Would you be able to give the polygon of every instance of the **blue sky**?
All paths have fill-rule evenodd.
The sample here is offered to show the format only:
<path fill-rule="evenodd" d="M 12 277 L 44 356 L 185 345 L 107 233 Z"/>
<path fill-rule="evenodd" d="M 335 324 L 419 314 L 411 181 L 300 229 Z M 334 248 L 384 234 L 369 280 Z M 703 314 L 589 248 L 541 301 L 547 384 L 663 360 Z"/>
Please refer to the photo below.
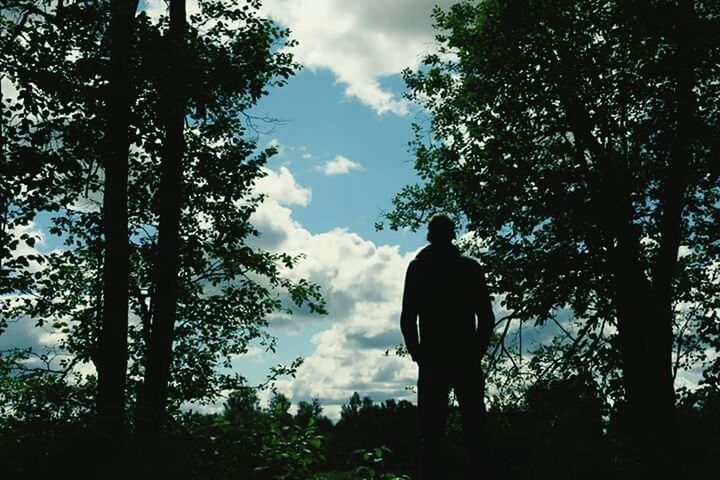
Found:
<path fill-rule="evenodd" d="M 417 112 L 410 108 L 408 114 L 380 113 L 358 99 L 346 96 L 346 89 L 329 69 L 312 69 L 304 68 L 285 87 L 272 90 L 252 113 L 260 117 L 272 117 L 281 121 L 276 124 L 257 124 L 261 133 L 260 144 L 276 144 L 280 152 L 269 162 L 268 167 L 276 172 L 284 167 L 291 174 L 295 187 L 309 192 L 307 203 L 290 205 L 292 219 L 312 235 L 321 235 L 341 229 L 346 233 L 338 235 L 336 246 L 341 249 L 351 234 L 380 248 L 389 246 L 397 249 L 397 258 L 410 254 L 424 244 L 424 232 L 377 231 L 374 226 L 384 211 L 391 208 L 391 199 L 404 185 L 415 182 L 412 153 L 407 146 L 412 136 L 410 125 Z M 239 359 L 234 364 L 253 383 L 260 383 L 271 366 L 279 362 L 289 363 L 296 355 L 311 359 L 331 371 L 335 370 L 332 360 L 318 355 L 317 339 L 348 320 L 350 304 L 344 303 L 336 309 L 335 295 L 345 295 L 343 289 L 328 283 L 323 274 L 312 277 L 322 286 L 329 305 L 329 316 L 321 318 L 302 318 L 288 326 L 271 329 L 278 338 L 277 354 L 255 352 L 249 358 Z M 401 393 L 407 395 L 403 388 L 414 381 L 409 373 L 395 382 L 356 382 L 350 377 L 336 376 L 342 392 L 322 398 L 322 391 L 314 391 L 310 388 L 297 392 L 293 381 L 281 381 L 278 388 L 296 401 L 312 396 L 320 397 L 330 414 L 334 413 L 356 388 L 378 400 Z M 372 348 L 376 363 L 371 368 L 393 378 L 389 370 L 402 368 L 396 363 L 391 367 L 383 367 L 379 354 L 394 346 L 399 337 L 384 329 L 382 333 L 391 341 L 379 343 Z M 323 167 L 340 156 L 355 164 L 357 168 L 341 174 L 327 175 Z M 399 97 L 404 86 L 399 75 L 384 78 L 383 87 Z M 369 259 L 364 255 L 351 256 L 345 258 L 348 264 L 336 266 L 363 272 L 363 265 L 355 264 Z M 303 384 L 314 384 L 311 373 L 304 375 L 302 366 L 299 377 Z M 402 268 L 394 268 L 395 279 L 401 284 L 403 272 Z M 324 263 L 309 252 L 302 252 L 309 256 L 307 263 Z M 385 306 L 390 311 L 399 308 L 399 296 L 395 296 L 396 304 Z M 349 358 L 359 353 L 347 348 L 344 353 Z M 356 302 L 363 302 L 363 297 L 355 297 Z M 382 299 L 389 304 L 393 299 Z M 363 349 L 360 344 L 352 348 Z"/>
<path fill-rule="evenodd" d="M 310 230 L 316 232 L 342 226 L 376 242 L 395 242 L 406 248 L 415 248 L 418 241 L 418 235 L 403 235 L 395 232 L 375 231 L 374 222 L 380 219 L 381 211 L 390 209 L 392 196 L 404 185 L 415 182 L 412 153 L 406 143 L 413 138 L 410 128 L 412 116 L 400 116 L 392 114 L 378 114 L 358 100 L 348 98 L 331 71 L 302 69 L 285 87 L 273 89 L 270 95 L 262 100 L 253 113 L 260 117 L 267 116 L 281 121 L 278 125 L 258 124 L 264 142 L 279 141 L 280 154 L 272 159 L 269 166 L 287 165 L 298 183 L 312 189 L 312 206 L 294 211 L 295 218 Z M 340 155 L 362 165 L 362 170 L 331 176 L 318 172 L 316 167 Z M 388 84 L 388 90 L 399 95 L 404 87 L 400 76 L 396 74 Z"/>

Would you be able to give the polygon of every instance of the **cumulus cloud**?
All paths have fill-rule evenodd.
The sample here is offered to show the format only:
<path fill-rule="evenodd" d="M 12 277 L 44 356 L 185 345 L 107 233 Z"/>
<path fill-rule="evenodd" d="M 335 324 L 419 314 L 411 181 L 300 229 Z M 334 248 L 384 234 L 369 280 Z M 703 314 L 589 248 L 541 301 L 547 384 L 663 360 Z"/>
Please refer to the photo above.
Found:
<path fill-rule="evenodd" d="M 262 168 L 265 176 L 256 181 L 255 186 L 255 192 L 266 195 L 271 201 L 280 205 L 292 205 L 307 206 L 311 199 L 311 189 L 300 186 L 296 183 L 288 168 L 281 166 L 278 172 L 267 168 Z"/>
<path fill-rule="evenodd" d="M 261 14 L 289 27 L 292 32 L 292 38 L 300 43 L 292 50 L 299 62 L 309 69 L 327 69 L 333 72 L 337 81 L 345 86 L 345 94 L 367 105 L 379 114 L 391 113 L 401 115 L 408 114 L 408 102 L 382 86 L 382 80 L 390 76 L 399 74 L 405 67 L 416 68 L 424 55 L 436 51 L 431 14 L 433 6 L 448 7 L 456 0 L 264 0 Z M 162 0 L 145 0 L 143 8 L 151 18 L 158 19 L 168 8 Z M 198 13 L 199 8 L 196 0 L 188 2 L 188 14 Z"/>
<path fill-rule="evenodd" d="M 288 206 L 280 204 L 283 199 L 294 195 L 275 193 L 268 197 L 250 220 L 261 233 L 254 246 L 306 256 L 295 269 L 286 273 L 292 278 L 305 278 L 320 285 L 327 302 L 328 317 L 320 317 L 307 314 L 278 315 L 270 319 L 270 327 L 285 334 L 299 333 L 311 323 L 326 327 L 311 338 L 313 348 L 294 378 L 279 380 L 275 387 L 294 402 L 319 398 L 326 414 L 337 419 L 341 407 L 355 391 L 379 401 L 389 398 L 414 400 L 414 393 L 407 388 L 414 385 L 417 377 L 417 366 L 407 358 L 400 358 L 386 352 L 402 342 L 399 320 L 404 275 L 408 264 L 417 252 L 401 252 L 398 246 L 376 244 L 347 229 L 336 228 L 323 232 L 311 232 L 293 218 L 293 211 Z M 526 353 L 540 344 L 549 342 L 559 330 L 525 327 L 523 346 Z M 286 168 L 283 175 L 268 175 L 268 181 L 284 181 L 284 187 L 269 189 L 274 192 L 290 192 L 303 190 Z M 500 304 L 502 297 L 497 297 L 494 309 L 499 318 L 508 313 Z M 517 326 L 513 326 L 510 334 L 517 334 Z"/>
<path fill-rule="evenodd" d="M 287 273 L 291 278 L 306 278 L 322 287 L 327 304 L 328 316 L 321 317 L 304 314 L 279 315 L 270 319 L 271 327 L 286 333 L 299 332 L 311 322 L 328 327 L 312 337 L 313 351 L 305 360 L 294 379 L 284 379 L 276 387 L 295 402 L 318 397 L 323 404 L 326 414 L 337 417 L 341 406 L 355 391 L 379 401 L 388 398 L 409 398 L 412 394 L 404 388 L 415 382 L 416 366 L 410 360 L 384 354 L 402 340 L 399 331 L 399 312 L 405 268 L 415 252 L 401 253 L 398 246 L 377 245 L 346 229 L 337 228 L 315 234 L 306 229 L 293 218 L 292 210 L 287 206 L 287 199 L 301 197 L 305 187 L 298 185 L 290 171 L 282 166 L 280 172 L 268 174 L 266 181 L 282 183 L 283 187 L 262 186 L 269 195 L 250 220 L 262 236 L 254 240 L 255 246 L 306 257 L 295 268 Z"/>
<path fill-rule="evenodd" d="M 315 167 L 319 171 L 329 176 L 347 174 L 353 171 L 362 171 L 366 169 L 361 164 L 341 155 L 337 155 L 335 158 Z"/>
<path fill-rule="evenodd" d="M 397 74 L 407 67 L 416 68 L 423 56 L 435 50 L 431 14 L 434 5 L 446 7 L 456 2 L 449 0 L 278 0 L 265 0 L 263 8 L 265 14 L 290 28 L 293 36 L 300 43 L 293 50 L 298 60 L 307 67 L 313 69 L 329 69 L 346 88 L 345 93 L 369 106 L 379 114 L 390 113 L 405 115 L 408 111 L 407 102 L 381 86 L 381 80 L 385 77 Z"/>
<path fill-rule="evenodd" d="M 324 405 L 325 413 L 337 419 L 342 404 L 346 403 L 354 391 L 363 396 L 369 396 L 378 402 L 389 398 L 413 400 L 414 395 L 406 387 L 414 383 L 417 376 L 417 366 L 408 359 L 385 355 L 384 349 L 366 348 L 358 348 L 348 341 L 348 328 L 340 323 L 315 335 L 312 341 L 315 346 L 313 353 L 308 357 L 298 371 L 295 379 L 285 379 L 278 382 L 277 388 L 295 401 L 318 397 Z"/>

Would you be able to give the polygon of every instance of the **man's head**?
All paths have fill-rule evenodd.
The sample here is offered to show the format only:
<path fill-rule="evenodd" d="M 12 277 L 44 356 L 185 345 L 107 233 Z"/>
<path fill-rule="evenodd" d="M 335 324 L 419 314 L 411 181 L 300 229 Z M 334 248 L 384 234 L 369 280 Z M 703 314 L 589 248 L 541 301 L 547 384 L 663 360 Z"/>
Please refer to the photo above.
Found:
<path fill-rule="evenodd" d="M 456 237 L 455 232 L 455 225 L 452 219 L 446 214 L 440 213 L 432 216 L 429 221 L 428 226 L 427 240 L 433 244 L 451 243 Z"/>

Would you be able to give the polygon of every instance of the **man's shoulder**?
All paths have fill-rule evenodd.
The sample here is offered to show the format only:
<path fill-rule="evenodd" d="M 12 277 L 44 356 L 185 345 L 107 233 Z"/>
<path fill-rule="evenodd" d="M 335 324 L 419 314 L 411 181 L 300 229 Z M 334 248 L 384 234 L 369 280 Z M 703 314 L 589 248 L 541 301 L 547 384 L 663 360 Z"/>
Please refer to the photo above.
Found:
<path fill-rule="evenodd" d="M 484 279 L 485 275 L 484 273 L 484 269 L 479 261 L 475 258 L 463 255 L 460 260 L 464 274 L 468 276 L 468 278 L 477 279 L 477 278 Z"/>
<path fill-rule="evenodd" d="M 479 261 L 476 259 L 472 257 L 465 255 L 461 255 L 460 260 L 462 263 L 470 268 L 479 269 L 481 269 L 481 265 Z"/>
<path fill-rule="evenodd" d="M 411 272 L 418 271 L 422 266 L 422 261 L 416 257 L 412 259 L 409 263 L 407 267 L 407 272 Z"/>

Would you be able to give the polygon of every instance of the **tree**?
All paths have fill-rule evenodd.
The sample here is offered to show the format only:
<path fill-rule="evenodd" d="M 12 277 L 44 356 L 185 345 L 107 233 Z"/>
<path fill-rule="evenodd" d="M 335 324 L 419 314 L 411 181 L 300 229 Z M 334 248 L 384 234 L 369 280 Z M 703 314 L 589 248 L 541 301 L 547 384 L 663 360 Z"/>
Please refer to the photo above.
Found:
<path fill-rule="evenodd" d="M 81 226 L 97 240 L 91 247 L 94 262 L 101 247 L 98 221 L 83 215 L 82 199 L 92 197 L 99 188 L 98 161 L 108 152 L 98 139 L 103 138 L 106 92 L 101 86 L 101 77 L 106 76 L 107 38 L 99 33 L 107 19 L 105 12 L 85 2 L 65 3 L 20 1 L 2 3 L 2 73 L 3 91 L 2 104 L 3 132 L 0 190 L 2 201 L 0 284 L 0 331 L 4 330 L 9 322 L 25 319 L 26 312 L 37 325 L 64 335 L 68 326 L 68 317 L 64 314 L 46 318 L 41 312 L 58 297 L 38 298 L 33 296 L 39 289 L 51 286 L 61 274 L 82 282 L 82 274 L 68 272 L 58 267 L 66 252 L 40 253 L 37 245 L 46 234 L 60 233 L 68 218 L 82 217 L 73 227 Z M 76 363 L 59 356 L 53 346 L 44 350 L 29 352 L 22 347 L 10 352 L 7 358 L 15 358 L 14 369 L 30 371 L 47 360 L 55 359 L 45 365 L 51 373 L 66 376 Z M 54 226 L 47 232 L 37 233 L 37 223 L 52 214 L 64 217 L 60 227 Z M 75 310 L 77 299 L 67 297 L 68 303 L 60 307 L 65 313 Z M 74 238 L 63 238 L 68 246 L 74 245 Z"/>
<path fill-rule="evenodd" d="M 98 71 L 74 60 L 74 52 L 83 51 L 89 59 L 96 53 L 98 40 L 96 29 L 101 20 L 97 12 L 82 2 L 65 4 L 62 9 L 56 10 L 51 2 L 27 1 L 0 3 L 2 11 L 0 18 L 2 51 L 1 63 L 2 101 L 0 176 L 0 295 L 21 294 L 32 285 L 34 270 L 44 261 L 33 250 L 41 238 L 30 229 L 37 213 L 58 211 L 73 203 L 94 186 L 89 175 L 96 163 L 86 148 L 80 148 L 79 139 L 89 142 L 100 137 L 98 125 L 90 121 L 97 112 L 99 89 L 89 87 Z"/>
<path fill-rule="evenodd" d="M 269 403 L 268 410 L 273 417 L 283 425 L 287 425 L 291 423 L 292 417 L 289 411 L 292 402 L 287 397 L 287 396 L 279 392 L 274 391 Z"/>
<path fill-rule="evenodd" d="M 405 71 L 409 98 L 425 106 L 432 115 L 429 141 L 420 126 L 416 126 L 416 168 L 424 184 L 407 187 L 394 199 L 395 210 L 388 215 L 391 227 L 418 226 L 434 210 L 448 210 L 462 218 L 475 237 L 474 252 L 486 262 L 495 292 L 504 294 L 504 305 L 511 313 L 505 320 L 544 322 L 562 308 L 585 322 L 581 335 L 609 326 L 618 330 L 614 341 L 620 353 L 624 384 L 623 402 L 637 446 L 652 445 L 641 456 L 668 445 L 674 410 L 673 349 L 680 337 L 679 319 L 687 306 L 678 302 L 699 284 L 686 279 L 690 267 L 695 277 L 710 276 L 719 256 L 717 244 L 708 233 L 715 229 L 720 191 L 718 180 L 718 74 L 715 68 L 720 54 L 716 6 L 705 2 L 573 2 L 553 1 L 466 1 L 434 13 L 441 53 L 428 56 L 419 72 Z M 694 319 L 709 325 L 717 316 L 705 296 L 695 299 Z"/>
<path fill-rule="evenodd" d="M 128 299 L 130 275 L 127 192 L 130 138 L 129 133 L 131 108 L 134 103 L 132 96 L 131 51 L 134 19 L 139 0 L 113 0 L 111 4 L 110 27 L 110 58 L 106 103 L 108 110 L 105 137 L 107 144 L 107 154 L 104 159 L 103 226 L 104 230 L 103 287 L 102 321 L 99 338 L 97 367 L 98 373 L 97 400 L 97 414 L 101 427 L 106 433 L 116 435 L 123 429 L 125 418 L 125 389 L 127 370 Z"/>
<path fill-rule="evenodd" d="M 109 87 L 101 80 L 108 78 L 109 37 L 105 34 L 108 10 L 103 11 L 86 2 L 19 1 L 2 3 L 2 101 L 3 133 L 0 181 L 2 218 L 2 263 L 0 275 L 0 332 L 11 322 L 33 322 L 60 337 L 58 344 L 40 346 L 31 350 L 25 344 L 0 353 L 4 366 L 2 374 L 11 380 L 2 387 L 3 433 L 8 438 L 16 436 L 28 451 L 43 451 L 47 462 L 55 465 L 65 451 L 66 438 L 91 429 L 89 419 L 97 406 L 103 431 L 117 435 L 123 423 L 125 365 L 124 361 L 122 323 L 127 321 L 127 313 L 123 314 L 122 302 L 127 303 L 127 284 L 108 296 L 109 318 L 120 311 L 120 323 L 111 321 L 111 326 L 120 328 L 120 336 L 111 332 L 111 340 L 120 345 L 120 356 L 110 343 L 106 349 L 108 362 L 98 359 L 103 375 L 100 398 L 94 402 L 95 380 L 85 381 L 73 370 L 79 360 L 61 354 L 70 320 L 66 314 L 48 318 L 42 314 L 44 306 L 57 301 L 59 297 L 36 298 L 34 293 L 65 275 L 77 282 L 85 283 L 82 272 L 69 272 L 59 267 L 64 256 L 60 251 L 46 256 L 36 249 L 48 230 L 38 231 L 50 214 L 73 217 L 83 197 L 92 196 L 101 182 L 96 173 L 100 164 L 121 167 L 128 160 L 127 121 L 129 105 L 123 105 L 126 79 Z M 129 36 L 122 40 L 124 25 L 113 21 L 114 50 L 111 63 L 116 74 L 127 69 L 126 53 Z M 92 245 L 93 254 L 102 251 L 100 221 L 90 221 L 82 224 L 95 239 Z M 68 295 L 62 309 L 81 319 L 86 313 L 76 310 L 78 299 Z M 95 442 L 98 452 L 114 454 L 116 447 Z M 108 99 L 116 99 L 111 117 L 105 109 Z M 126 231 L 119 243 L 121 253 L 128 243 Z M 42 471 L 45 467 L 28 463 L 30 471 Z M 120 16 L 132 18 L 129 9 Z M 122 272 L 112 276 L 122 282 Z M 102 262 L 97 262 L 96 271 L 101 271 Z M 119 153 L 114 159 L 110 151 Z"/>
<path fill-rule="evenodd" d="M 320 404 L 319 399 L 313 398 L 311 402 L 308 402 L 303 400 L 299 402 L 295 418 L 296 423 L 302 426 L 307 425 L 311 420 L 317 423 L 317 421 L 321 419 L 326 420 L 326 417 L 322 417 L 322 407 Z"/>
<path fill-rule="evenodd" d="M 253 415 L 253 412 L 260 412 L 260 405 L 256 390 L 251 387 L 244 386 L 235 390 L 229 394 L 224 406 L 224 411 L 223 415 L 231 422 L 240 422 L 247 419 Z"/>
<path fill-rule="evenodd" d="M 252 341 L 274 350 L 276 341 L 266 330 L 270 316 L 300 306 L 314 312 L 325 311 L 318 287 L 304 280 L 289 280 L 284 274 L 302 258 L 249 247 L 248 239 L 258 234 L 249 220 L 263 198 L 253 190 L 255 181 L 266 174 L 264 165 L 276 150 L 257 146 L 248 110 L 273 86 L 282 86 L 298 67 L 285 47 L 293 47 L 288 31 L 257 15 L 258 3 L 239 4 L 223 0 L 200 1 L 198 13 L 191 15 L 186 38 L 187 101 L 182 132 L 186 146 L 183 161 L 178 257 L 178 292 L 166 407 L 170 415 L 178 415 L 179 406 L 188 402 L 214 402 L 243 383 L 242 375 L 230 370 L 232 357 L 246 353 Z M 9 63 L 10 80 L 20 92 L 16 100 L 4 99 L 5 151 L 15 166 L 28 165 L 28 158 L 38 158 L 33 177 L 32 202 L 17 194 L 12 202 L 24 221 L 30 221 L 42 207 L 51 212 L 44 217 L 47 233 L 59 237 L 65 247 L 37 254 L 43 268 L 16 268 L 13 297 L 2 297 L 2 319 L 36 322 L 58 338 L 52 368 L 72 372 L 81 363 L 97 367 L 101 362 L 98 341 L 102 317 L 103 219 L 101 207 L 104 167 L 95 161 L 107 152 L 99 141 L 108 121 L 106 89 L 110 47 L 106 34 L 110 10 L 108 1 L 62 6 L 63 23 L 43 11 L 28 16 L 33 22 L 21 42 L 9 43 L 15 60 Z M 162 38 L 167 28 L 166 19 L 153 20 L 141 11 L 135 18 L 132 53 L 134 99 L 129 129 L 128 216 L 130 272 L 126 401 L 131 406 L 145 377 L 146 354 L 155 313 L 155 268 L 158 252 L 158 182 L 165 135 L 163 105 L 158 95 L 167 76 L 159 66 L 166 64 L 167 51 Z M 15 105 L 38 109 L 39 114 L 21 122 Z M 94 386 L 95 376 L 85 371 L 78 386 Z M 6 184 L 23 196 L 20 177 L 14 176 Z M 50 195 L 46 208 L 42 192 Z"/>
<path fill-rule="evenodd" d="M 185 82 L 187 21 L 185 0 L 171 0 L 169 7 L 169 27 L 167 35 L 168 64 L 161 76 L 161 113 L 164 126 L 164 139 L 160 169 L 161 175 L 158 194 L 159 200 L 158 244 L 154 275 L 153 321 L 150 328 L 145 369 L 145 377 L 138 401 L 138 428 L 149 434 L 157 434 L 164 424 L 172 353 L 172 347 L 178 297 L 178 275 L 180 267 L 180 236 L 179 232 L 182 203 L 182 179 L 185 148 L 184 132 L 187 101 L 187 86 Z"/>

